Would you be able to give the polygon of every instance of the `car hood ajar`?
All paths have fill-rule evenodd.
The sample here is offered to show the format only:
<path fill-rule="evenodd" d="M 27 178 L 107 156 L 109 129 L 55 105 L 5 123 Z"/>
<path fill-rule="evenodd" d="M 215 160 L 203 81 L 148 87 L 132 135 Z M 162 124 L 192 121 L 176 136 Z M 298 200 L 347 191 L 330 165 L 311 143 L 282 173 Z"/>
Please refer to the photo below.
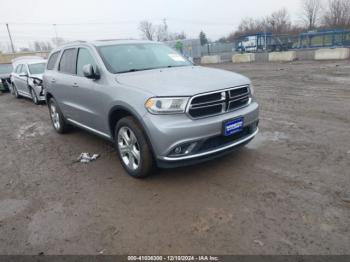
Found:
<path fill-rule="evenodd" d="M 37 78 L 36 79 L 42 80 L 43 76 L 43 74 L 33 74 L 29 77 L 33 78 Z"/>
<path fill-rule="evenodd" d="M 250 84 L 249 79 L 236 73 L 217 69 L 198 66 L 189 66 L 187 67 L 183 67 L 158 69 L 126 73 L 120 74 L 116 76 L 116 80 L 121 84 L 139 88 L 159 96 L 191 96 L 196 94 L 208 92 L 243 85 Z"/>

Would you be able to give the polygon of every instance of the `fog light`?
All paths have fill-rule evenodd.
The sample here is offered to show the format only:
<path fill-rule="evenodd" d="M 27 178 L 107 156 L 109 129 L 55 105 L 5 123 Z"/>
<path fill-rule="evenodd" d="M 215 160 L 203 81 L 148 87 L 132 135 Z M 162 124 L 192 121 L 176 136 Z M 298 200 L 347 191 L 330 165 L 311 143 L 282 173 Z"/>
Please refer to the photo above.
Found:
<path fill-rule="evenodd" d="M 170 156 L 179 156 L 188 155 L 192 153 L 192 152 L 195 148 L 197 144 L 197 142 L 195 142 L 191 143 L 181 144 L 181 145 L 174 148 L 169 155 Z"/>
<path fill-rule="evenodd" d="M 174 153 L 177 154 L 181 154 L 182 150 L 181 146 L 179 146 L 175 148 Z"/>

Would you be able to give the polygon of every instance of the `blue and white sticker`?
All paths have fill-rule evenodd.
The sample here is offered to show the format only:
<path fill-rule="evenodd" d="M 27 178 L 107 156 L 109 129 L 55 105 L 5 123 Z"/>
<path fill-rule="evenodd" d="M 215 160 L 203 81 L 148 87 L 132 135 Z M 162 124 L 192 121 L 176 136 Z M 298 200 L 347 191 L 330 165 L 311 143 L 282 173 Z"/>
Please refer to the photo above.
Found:
<path fill-rule="evenodd" d="M 229 136 L 234 134 L 243 130 L 243 118 L 239 118 L 231 121 L 226 122 L 224 126 L 224 134 L 225 136 Z"/>

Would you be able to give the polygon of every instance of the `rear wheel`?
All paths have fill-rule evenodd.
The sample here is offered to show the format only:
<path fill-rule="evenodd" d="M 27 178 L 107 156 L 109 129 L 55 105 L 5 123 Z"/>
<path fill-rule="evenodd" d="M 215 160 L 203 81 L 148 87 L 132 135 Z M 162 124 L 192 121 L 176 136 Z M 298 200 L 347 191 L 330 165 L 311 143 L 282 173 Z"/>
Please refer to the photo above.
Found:
<path fill-rule="evenodd" d="M 49 109 L 50 116 L 52 123 L 53 126 L 56 132 L 62 134 L 68 131 L 70 126 L 67 124 L 62 113 L 59 108 L 54 98 L 50 98 L 48 105 Z"/>
<path fill-rule="evenodd" d="M 142 130 L 142 128 L 136 120 L 132 117 L 128 116 L 119 120 L 116 126 L 115 131 L 115 141 L 118 155 L 123 166 L 129 175 L 136 178 L 140 178 L 148 176 L 154 168 L 154 163 L 152 154 L 151 149 Z"/>

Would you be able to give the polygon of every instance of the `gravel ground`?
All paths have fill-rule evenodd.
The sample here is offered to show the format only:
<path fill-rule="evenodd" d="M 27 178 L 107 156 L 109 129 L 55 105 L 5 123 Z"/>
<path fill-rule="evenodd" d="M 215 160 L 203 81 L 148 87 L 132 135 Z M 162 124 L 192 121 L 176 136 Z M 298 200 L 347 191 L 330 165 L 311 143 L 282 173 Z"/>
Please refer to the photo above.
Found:
<path fill-rule="evenodd" d="M 36 106 L 26 99 L 16 99 L 7 93 L 0 96 L 0 254 L 115 254 L 273 254 L 350 254 L 350 62 L 306 62 L 234 65 L 230 63 L 214 66 L 220 68 L 239 72 L 251 77 L 255 86 L 256 96 L 261 105 L 261 132 L 251 144 L 223 158 L 192 167 L 170 170 L 162 170 L 144 180 L 133 179 L 125 174 L 110 143 L 88 133 L 77 129 L 66 135 L 58 135 L 52 130 L 46 105 Z M 101 157 L 96 161 L 89 164 L 75 163 L 81 152 L 100 153 Z"/>

